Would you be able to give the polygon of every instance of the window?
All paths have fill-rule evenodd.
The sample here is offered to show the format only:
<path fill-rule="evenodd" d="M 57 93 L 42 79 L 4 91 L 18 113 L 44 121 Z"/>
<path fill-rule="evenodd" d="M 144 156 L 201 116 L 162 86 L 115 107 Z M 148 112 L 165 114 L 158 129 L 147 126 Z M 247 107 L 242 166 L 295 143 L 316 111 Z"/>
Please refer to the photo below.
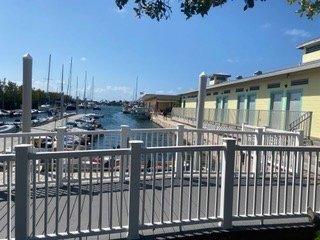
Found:
<path fill-rule="evenodd" d="M 320 45 L 314 45 L 316 46 L 307 47 L 306 50 L 306 54 L 311 53 L 316 51 L 320 51 Z"/>
<path fill-rule="evenodd" d="M 251 88 L 250 86 L 250 91 L 259 90 L 259 86 L 252 86 Z"/>
<path fill-rule="evenodd" d="M 301 80 L 292 80 L 291 82 L 291 86 L 303 85 L 308 84 L 308 79 L 303 79 Z"/>
<path fill-rule="evenodd" d="M 280 87 L 280 83 L 271 83 L 273 84 L 268 84 L 268 89 L 279 88 Z"/>
<path fill-rule="evenodd" d="M 243 92 L 244 90 L 244 88 L 238 88 L 237 87 L 236 92 Z"/>
<path fill-rule="evenodd" d="M 219 93 L 218 92 L 214 92 L 213 95 L 218 95 Z"/>
<path fill-rule="evenodd" d="M 224 90 L 224 94 L 229 94 L 230 92 L 230 90 Z"/>

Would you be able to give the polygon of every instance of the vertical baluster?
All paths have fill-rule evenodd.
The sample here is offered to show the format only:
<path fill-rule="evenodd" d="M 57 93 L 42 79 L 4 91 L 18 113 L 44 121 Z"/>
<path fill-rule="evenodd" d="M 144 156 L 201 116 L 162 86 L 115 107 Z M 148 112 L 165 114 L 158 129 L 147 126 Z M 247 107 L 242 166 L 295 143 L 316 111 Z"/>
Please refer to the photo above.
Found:
<path fill-rule="evenodd" d="M 317 205 L 316 207 L 317 199 L 317 193 L 318 177 L 318 170 L 319 156 L 319 152 L 316 152 L 315 164 L 314 177 L 313 182 L 314 180 L 313 196 L 313 211 L 316 212 L 317 210 Z"/>
<path fill-rule="evenodd" d="M 240 161 L 238 174 L 237 189 L 237 216 L 240 216 L 240 212 L 241 196 L 241 188 L 242 172 L 242 162 L 246 161 L 245 160 L 244 157 L 245 159 L 245 153 L 241 152 L 240 155 Z"/>
<path fill-rule="evenodd" d="M 299 192 L 298 213 L 301 213 L 302 209 L 302 198 L 303 184 L 303 180 L 304 164 L 305 154 L 306 153 L 302 152 L 298 154 L 299 158 L 300 167 L 298 169 L 300 170 L 299 187 Z"/>
<path fill-rule="evenodd" d="M 189 165 L 190 170 L 189 181 L 189 193 L 188 210 L 188 220 L 191 220 L 192 216 L 192 202 L 193 186 L 193 170 L 194 158 L 194 154 L 191 154 L 190 163 L 190 167 Z"/>
<path fill-rule="evenodd" d="M 81 230 L 81 207 L 82 191 L 82 172 L 81 174 L 82 168 L 82 159 L 83 158 L 79 157 L 78 168 L 78 186 L 79 190 L 78 195 L 78 224 L 77 229 L 79 233 Z"/>
<path fill-rule="evenodd" d="M 221 152 L 219 151 L 217 152 L 216 167 L 216 172 L 215 189 L 215 207 L 214 211 L 215 209 L 214 217 L 217 218 L 218 216 L 218 207 L 219 199 L 218 195 L 219 189 L 219 185 L 220 169 L 220 164 L 221 158 L 220 160 Z"/>
<path fill-rule="evenodd" d="M 311 165 L 312 153 L 310 150 L 309 154 L 309 158 L 306 160 L 308 160 L 307 171 L 307 180 L 306 185 L 307 183 L 306 190 L 306 198 L 305 207 L 305 211 L 306 213 L 309 205 L 309 200 L 310 184 L 310 179 Z"/>
<path fill-rule="evenodd" d="M 44 160 L 45 162 L 45 193 L 44 210 L 44 233 L 45 237 L 47 236 L 48 232 L 47 233 L 48 227 L 47 225 L 48 221 L 48 208 L 45 206 L 48 206 L 48 191 L 49 171 L 49 163 L 50 159 L 46 159 Z"/>
<path fill-rule="evenodd" d="M 268 152 L 264 151 L 264 156 L 262 166 L 263 170 L 262 171 L 262 178 L 261 182 L 262 180 L 261 187 L 261 215 L 264 215 L 265 199 L 265 175 L 266 171 L 267 157 L 267 153 Z"/>
<path fill-rule="evenodd" d="M 32 236 L 35 237 L 36 233 L 36 160 L 37 159 L 33 158 L 32 163 L 32 213 Z"/>
<path fill-rule="evenodd" d="M 246 180 L 245 197 L 245 216 L 249 215 L 248 214 L 248 209 L 249 193 L 249 183 L 250 173 L 251 157 L 251 151 L 248 151 L 247 159 L 246 164 Z"/>
<path fill-rule="evenodd" d="M 11 219 L 12 215 L 11 208 L 12 204 L 11 200 L 12 196 L 11 190 L 12 182 L 12 162 L 9 158 L 9 160 L 7 160 L 7 239 L 11 239 L 11 232 L 12 224 Z"/>
<path fill-rule="evenodd" d="M 275 153 L 273 150 L 271 153 L 270 173 L 269 176 L 269 191 L 268 208 L 268 214 L 271 215 L 272 211 L 272 197 L 273 193 L 272 189 L 273 185 L 273 177 L 274 163 Z"/>
<path fill-rule="evenodd" d="M 292 161 L 293 159 L 292 170 L 292 183 L 291 200 L 291 214 L 294 214 L 294 210 L 295 196 L 295 176 L 296 166 L 296 162 L 298 155 L 298 153 L 296 152 L 293 153 L 293 157 Z"/>
<path fill-rule="evenodd" d="M 280 156 L 278 157 L 280 157 L 278 161 L 278 168 L 277 181 L 277 185 L 276 202 L 276 214 L 279 215 L 280 205 L 280 189 L 281 173 L 281 165 L 283 153 L 284 152 L 280 151 Z"/>
<path fill-rule="evenodd" d="M 180 168 L 180 191 L 179 195 L 180 201 L 179 207 L 180 205 L 179 214 L 179 218 L 180 222 L 182 222 L 183 204 L 183 192 L 184 176 L 184 161 L 186 153 L 184 152 L 185 153 L 181 153 L 181 162 L 180 160 L 181 165 L 179 166 Z"/>
<path fill-rule="evenodd" d="M 104 166 L 104 156 L 101 156 L 100 167 L 100 184 L 99 201 L 99 214 L 98 227 L 100 231 L 102 228 L 102 221 L 103 203 L 103 184 Z M 120 208 L 121 211 L 120 216 L 122 220 L 122 208 Z M 122 227 L 122 221 L 120 221 L 120 227 Z M 121 192 L 122 190 L 122 179 L 121 181 Z"/>
<path fill-rule="evenodd" d="M 114 170 L 115 160 L 115 156 L 112 156 L 110 164 L 110 169 L 111 173 L 110 180 L 110 186 L 109 203 L 109 228 L 111 229 L 113 225 L 112 221 L 113 217 L 113 200 L 114 176 Z M 139 174 L 140 176 L 140 171 Z"/>
<path fill-rule="evenodd" d="M 55 194 L 55 233 L 58 234 L 59 232 L 59 195 L 60 181 L 59 177 L 58 177 L 60 173 L 60 169 L 59 167 L 60 163 L 60 159 L 58 158 L 54 160 L 56 161 L 56 180 L 55 185 L 56 183 Z"/>
<path fill-rule="evenodd" d="M 207 181 L 206 198 L 206 219 L 210 218 L 209 217 L 209 213 L 210 199 L 210 183 L 211 165 L 212 151 L 210 151 L 208 152 L 207 163 Z"/>
<path fill-rule="evenodd" d="M 71 161 L 69 157 L 67 159 L 67 229 L 67 233 L 70 233 L 70 220 L 71 216 L 70 211 L 70 204 L 71 188 L 70 184 L 71 178 Z"/>
<path fill-rule="evenodd" d="M 177 170 L 175 168 L 175 158 L 172 154 L 171 157 L 172 157 L 171 174 L 171 181 L 170 198 L 170 222 L 173 222 L 173 214 L 174 198 L 174 184 L 175 186 L 174 181 L 175 173 Z"/>
<path fill-rule="evenodd" d="M 202 193 L 201 195 L 202 178 L 202 154 L 204 153 L 200 152 L 199 152 L 198 156 L 196 157 L 198 157 L 199 167 L 198 184 L 198 204 L 197 217 L 200 221 L 201 211 L 201 197 Z"/>

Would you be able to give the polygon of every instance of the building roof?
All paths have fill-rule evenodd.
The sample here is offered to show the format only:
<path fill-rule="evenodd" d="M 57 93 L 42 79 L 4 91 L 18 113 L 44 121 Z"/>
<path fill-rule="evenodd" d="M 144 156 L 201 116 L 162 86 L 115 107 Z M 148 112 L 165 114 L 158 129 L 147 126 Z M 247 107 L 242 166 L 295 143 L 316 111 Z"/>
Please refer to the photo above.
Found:
<path fill-rule="evenodd" d="M 308 47 L 312 47 L 312 46 L 320 44 L 320 39 L 319 37 L 314 39 L 313 39 L 303 43 L 297 46 L 298 49 L 302 49 Z"/>
<path fill-rule="evenodd" d="M 301 71 L 313 69 L 318 68 L 320 67 L 320 60 L 312 62 L 303 64 L 302 64 L 298 66 L 282 69 L 265 73 L 260 75 L 256 75 L 251 77 L 244 78 L 240 80 L 232 80 L 218 84 L 208 86 L 207 89 L 211 89 L 218 88 L 224 86 L 230 86 L 235 85 L 241 83 L 249 82 L 261 79 L 282 75 L 299 72 Z M 190 91 L 179 94 L 182 95 L 190 93 L 194 93 L 198 91 L 199 90 L 192 90 L 194 91 Z"/>
<path fill-rule="evenodd" d="M 146 101 L 154 99 L 165 101 L 176 101 L 180 99 L 181 98 L 177 95 L 163 94 L 146 94 L 144 95 L 140 98 L 142 101 Z"/>

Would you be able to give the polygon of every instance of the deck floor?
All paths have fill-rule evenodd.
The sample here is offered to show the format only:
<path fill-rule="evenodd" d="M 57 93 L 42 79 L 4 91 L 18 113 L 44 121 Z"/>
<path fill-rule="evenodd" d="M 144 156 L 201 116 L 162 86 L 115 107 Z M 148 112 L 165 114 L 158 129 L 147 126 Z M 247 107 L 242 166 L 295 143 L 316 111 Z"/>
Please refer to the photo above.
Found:
<path fill-rule="evenodd" d="M 102 213 L 101 218 L 103 227 L 109 227 L 111 223 L 113 227 L 122 226 L 127 226 L 128 208 L 128 182 L 124 183 L 123 187 L 122 204 L 121 199 L 120 183 L 114 183 L 113 187 L 113 191 L 110 191 L 110 183 L 104 183 L 101 192 L 100 183 L 94 182 L 92 194 L 92 201 L 90 201 L 90 186 L 86 184 L 82 186 L 80 205 L 81 221 L 81 230 L 89 229 L 90 203 L 92 204 L 92 217 L 91 219 L 92 229 L 96 229 L 99 225 L 100 199 L 102 199 Z M 45 189 L 39 186 L 36 191 L 35 205 L 36 209 L 36 234 L 41 236 L 44 232 L 44 208 L 48 211 L 47 229 L 48 234 L 54 232 L 56 227 L 56 213 L 58 203 L 58 232 L 67 232 L 67 186 L 62 186 L 59 190 L 59 198 L 56 197 L 56 187 L 50 187 L 48 191 L 48 203 L 45 205 Z M 155 186 L 152 181 L 147 181 L 145 185 L 145 196 L 143 196 L 143 191 L 140 189 L 140 222 L 142 218 L 142 207 L 143 198 L 145 198 L 144 215 L 144 221 L 148 223 L 152 222 L 152 209 L 154 209 L 154 222 L 160 222 L 163 217 L 163 221 L 169 221 L 171 212 L 171 180 L 167 178 L 164 182 L 160 179 L 155 181 Z M 191 211 L 191 218 L 197 218 L 198 207 L 198 192 L 199 188 L 198 181 L 194 180 L 190 189 L 189 179 L 185 179 L 183 189 L 182 214 L 182 219 L 187 219 L 189 215 L 189 208 Z M 78 226 L 79 200 L 79 186 L 75 183 L 71 186 L 70 205 L 70 219 L 69 223 L 70 231 L 76 231 Z M 217 226 L 217 221 L 213 221 L 208 224 L 201 224 L 186 226 L 181 228 L 177 227 L 173 227 L 163 228 L 160 226 L 155 229 L 150 229 L 139 232 L 144 235 L 155 234 L 159 234 L 199 228 L 208 228 Z M 0 191 L 0 238 L 5 238 L 7 234 L 7 191 Z M 240 215 L 245 214 L 245 206 L 247 203 L 249 215 L 253 213 L 253 196 L 254 186 L 250 184 L 248 194 L 248 198 L 246 201 L 246 191 L 245 182 L 244 180 L 241 187 L 240 202 Z M 180 180 L 176 179 L 174 183 L 173 192 L 173 205 L 172 212 L 173 220 L 178 220 L 180 212 Z M 219 204 L 220 196 L 218 195 L 218 204 L 215 203 L 215 180 L 210 181 L 209 210 L 209 217 L 219 215 Z M 206 215 L 207 184 L 205 181 L 201 187 L 201 192 L 200 217 L 204 218 Z M 288 219 L 276 219 L 264 220 L 265 224 L 289 223 L 303 221 L 307 221 L 307 218 L 296 219 L 290 218 Z M 272 213 L 276 213 L 277 189 L 275 181 L 272 188 L 271 203 Z M 261 181 L 258 181 L 256 202 L 257 206 L 256 211 L 259 215 L 261 211 Z M 269 187 L 266 181 L 265 192 L 265 200 L 264 213 L 268 213 Z M 280 213 L 283 212 L 284 187 L 282 183 L 279 192 L 280 203 L 279 207 Z M 299 205 L 299 185 L 297 184 L 295 188 L 295 199 L 294 208 L 297 212 Z M 292 187 L 288 186 L 287 210 L 291 213 L 291 197 Z M 235 215 L 237 212 L 237 188 L 235 185 L 234 189 L 233 210 Z M 302 210 L 305 210 L 306 193 L 306 186 L 304 183 L 302 194 Z M 106 237 L 113 238 L 126 237 L 125 233 L 105 236 L 100 236 L 100 238 L 106 239 Z M 311 183 L 309 194 L 309 202 L 308 206 L 312 206 L 313 192 L 313 186 Z M 261 224 L 261 220 L 250 220 L 245 223 L 253 225 Z M 12 197 L 12 225 L 14 221 L 14 191 Z M 32 214 L 30 215 L 30 232 L 32 232 Z M 320 197 L 320 187 L 318 184 L 317 191 L 317 196 Z M 30 213 L 32 213 L 33 199 L 31 198 Z M 318 200 L 316 209 L 320 210 L 320 201 Z M 236 225 L 243 225 L 243 221 L 233 223 Z M 100 239 L 96 235 L 87 239 Z M 189 205 L 190 192 L 191 188 L 191 209 Z M 12 226 L 12 235 L 14 233 L 14 226 Z M 154 206 L 153 203 L 153 190 L 154 192 Z M 220 192 L 220 186 L 218 186 L 218 193 Z M 112 218 L 110 222 L 111 211 L 112 213 Z"/>

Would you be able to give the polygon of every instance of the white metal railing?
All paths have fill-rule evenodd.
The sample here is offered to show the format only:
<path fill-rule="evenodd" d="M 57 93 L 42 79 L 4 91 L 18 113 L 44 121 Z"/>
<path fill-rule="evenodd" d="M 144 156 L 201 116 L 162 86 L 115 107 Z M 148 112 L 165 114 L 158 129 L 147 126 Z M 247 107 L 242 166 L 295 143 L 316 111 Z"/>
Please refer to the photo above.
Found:
<path fill-rule="evenodd" d="M 303 132 L 292 132 L 288 133 L 284 132 L 272 132 L 262 128 L 239 130 L 194 129 L 186 128 L 179 124 L 177 128 L 165 129 L 161 128 L 149 129 L 131 129 L 127 126 L 122 126 L 121 129 L 115 130 L 83 131 L 66 131 L 66 128 L 58 128 L 56 132 L 25 133 L 7 134 L 0 134 L 0 148 L 5 149 L 10 146 L 6 153 L 14 153 L 14 147 L 21 143 L 23 138 L 27 138 L 37 152 L 86 150 L 128 148 L 130 140 L 142 140 L 145 147 L 177 146 L 190 145 L 222 145 L 224 137 L 230 137 L 236 139 L 238 144 L 247 145 L 265 145 L 288 146 L 299 146 L 303 144 Z M 5 166 L 0 169 L 0 186 L 7 185 L 7 169 Z M 54 170 L 57 166 L 55 161 L 52 160 L 49 164 L 49 182 L 55 182 Z M 42 168 L 38 165 L 37 182 L 43 181 L 43 175 L 39 174 Z M 60 166 L 61 177 L 66 175 L 67 171 Z M 96 162 L 101 160 L 97 157 Z M 125 167 L 127 170 L 127 163 Z"/>
<path fill-rule="evenodd" d="M 1 191 L 6 197 L 0 202 L 4 217 L 0 221 L 0 237 L 21 239 L 81 237 L 106 234 L 125 233 L 132 239 L 137 237 L 140 230 L 144 230 L 178 226 L 205 224 L 222 222 L 221 227 L 225 229 L 232 227 L 234 221 L 241 221 L 246 226 L 245 220 L 270 220 L 272 224 L 298 221 L 292 218 L 305 218 L 308 208 L 320 213 L 320 201 L 319 147 L 293 146 L 262 146 L 237 144 L 237 140 L 228 138 L 218 145 L 205 145 L 144 147 L 143 141 L 130 141 L 130 148 L 78 151 L 34 152 L 30 145 L 17 146 L 15 154 L 0 155 L 0 161 L 6 162 L 9 173 L 6 177 L 9 184 L 1 187 Z M 55 164 L 54 169 L 50 169 L 52 160 Z M 54 181 L 49 181 L 51 173 Z M 130 165 L 125 169 L 128 161 Z M 38 175 L 42 176 L 39 182 Z"/>

